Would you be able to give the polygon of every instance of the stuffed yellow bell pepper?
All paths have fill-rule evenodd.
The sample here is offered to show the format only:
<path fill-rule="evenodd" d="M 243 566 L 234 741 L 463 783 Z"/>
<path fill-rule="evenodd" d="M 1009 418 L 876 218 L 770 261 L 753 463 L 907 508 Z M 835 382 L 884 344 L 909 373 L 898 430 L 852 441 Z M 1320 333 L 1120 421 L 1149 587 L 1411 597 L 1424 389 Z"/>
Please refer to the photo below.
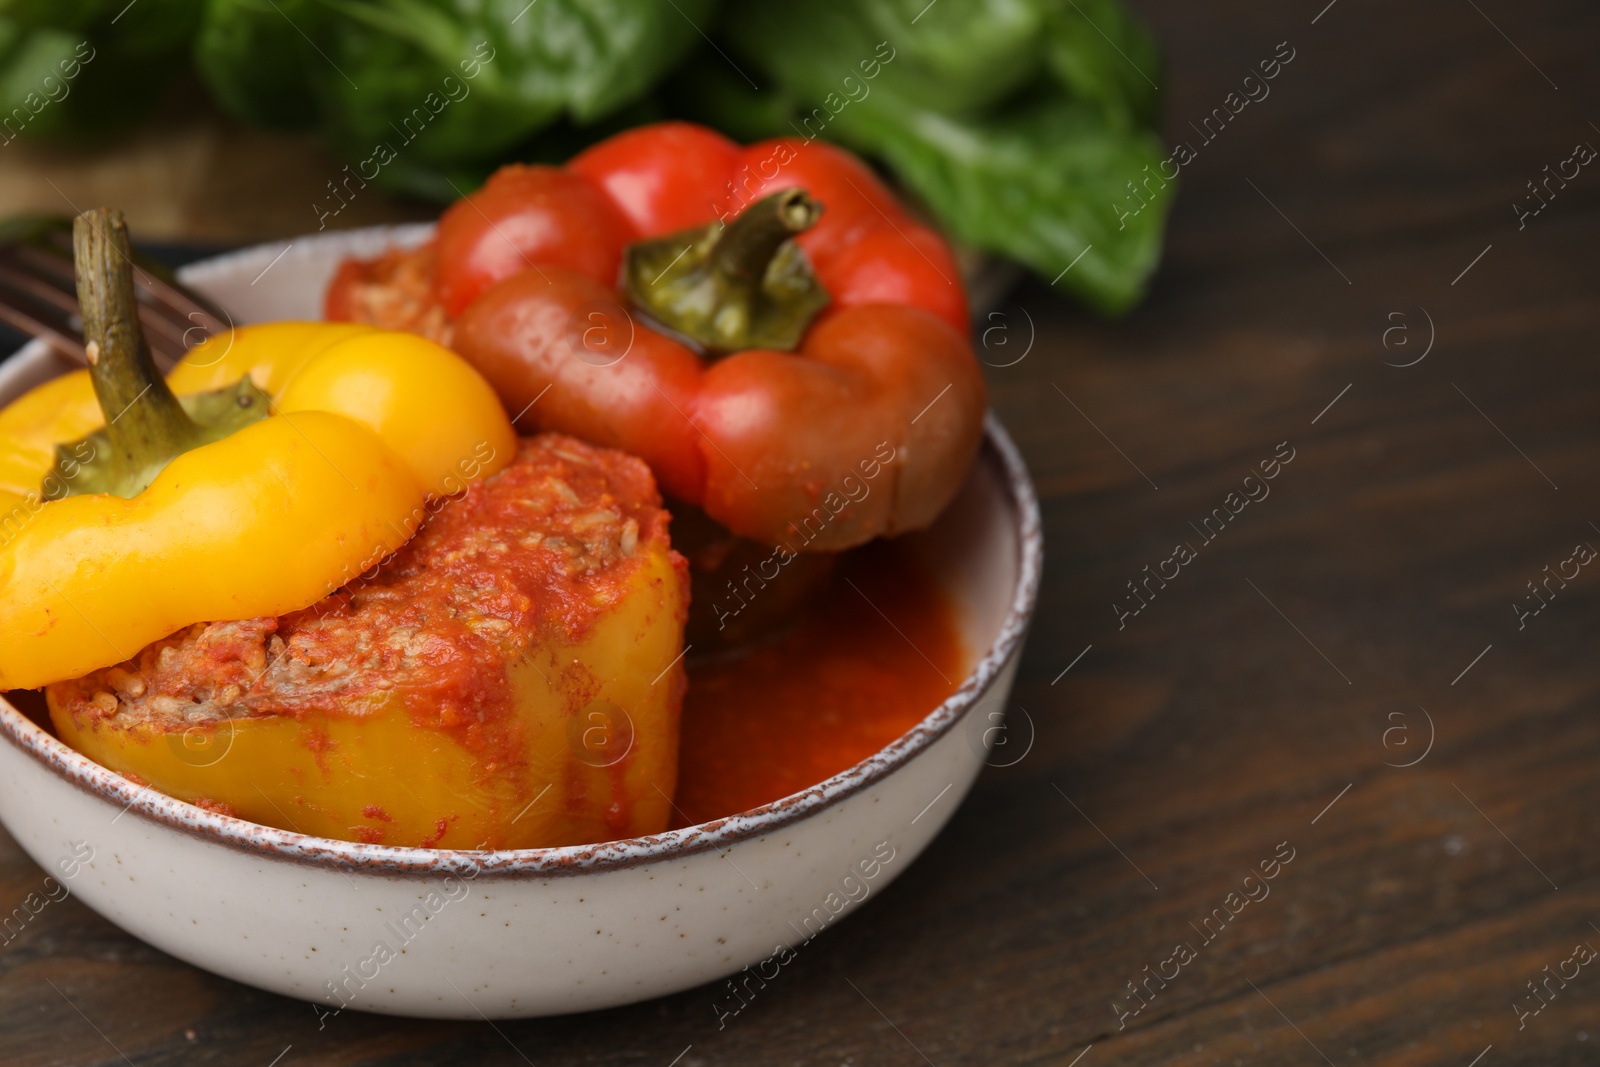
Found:
<path fill-rule="evenodd" d="M 462 488 L 461 465 L 475 463 L 479 478 L 510 462 L 515 437 L 494 393 L 477 373 L 446 349 L 407 334 L 302 324 L 245 328 L 203 344 L 165 384 L 156 371 L 133 313 L 132 276 L 125 267 L 126 231 L 116 222 L 76 224 L 89 369 L 45 384 L 0 414 L 0 486 L 13 493 L 0 548 L 0 689 L 36 687 L 128 659 L 150 642 L 195 622 L 278 614 L 307 606 L 402 545 L 416 531 L 427 495 Z M 487 441 L 494 459 L 474 460 L 479 443 Z M 37 486 L 45 499 L 21 496 Z"/>
<path fill-rule="evenodd" d="M 46 383 L 0 413 L 0 493 L 9 493 L 10 518 L 0 533 L 0 689 L 43 686 L 59 736 L 101 763 L 181 799 L 300 832 L 401 846 L 524 847 L 593 841 L 664 829 L 675 781 L 687 580 L 649 471 L 636 459 L 553 435 L 519 443 L 493 391 L 457 356 L 419 337 L 346 325 L 284 323 L 240 328 L 196 347 L 163 383 L 139 334 L 120 216 L 80 218 L 74 233 L 90 369 Z"/>
<path fill-rule="evenodd" d="M 147 646 L 131 661 L 46 688 L 51 717 L 62 739 L 93 758 L 187 801 L 302 833 L 396 845 L 506 848 L 585 843 L 660 831 L 668 824 L 676 778 L 678 719 L 685 684 L 679 657 L 687 602 L 685 564 L 667 545 L 667 520 L 644 464 L 631 457 L 547 434 L 522 443 L 512 464 L 459 499 L 444 502 L 396 556 L 308 609 L 278 617 L 197 624 Z"/>

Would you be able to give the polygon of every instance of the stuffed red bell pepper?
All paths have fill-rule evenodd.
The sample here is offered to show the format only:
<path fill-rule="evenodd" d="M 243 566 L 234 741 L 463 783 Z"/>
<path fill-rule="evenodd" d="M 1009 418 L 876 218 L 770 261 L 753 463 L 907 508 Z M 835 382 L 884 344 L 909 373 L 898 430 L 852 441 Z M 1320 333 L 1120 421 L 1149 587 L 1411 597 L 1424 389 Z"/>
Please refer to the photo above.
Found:
<path fill-rule="evenodd" d="M 844 151 L 820 142 L 784 138 L 742 148 L 709 129 L 666 122 L 620 134 L 585 151 L 564 167 L 509 165 L 442 216 L 435 241 L 424 248 L 345 264 L 328 293 L 327 316 L 407 326 L 444 338 L 487 376 L 510 409 L 536 425 L 635 453 L 650 463 L 668 493 L 705 511 L 737 535 L 800 550 L 831 551 L 929 524 L 953 497 L 980 442 L 986 388 L 966 336 L 968 311 L 959 270 L 943 238 L 916 221 L 863 163 Z"/>

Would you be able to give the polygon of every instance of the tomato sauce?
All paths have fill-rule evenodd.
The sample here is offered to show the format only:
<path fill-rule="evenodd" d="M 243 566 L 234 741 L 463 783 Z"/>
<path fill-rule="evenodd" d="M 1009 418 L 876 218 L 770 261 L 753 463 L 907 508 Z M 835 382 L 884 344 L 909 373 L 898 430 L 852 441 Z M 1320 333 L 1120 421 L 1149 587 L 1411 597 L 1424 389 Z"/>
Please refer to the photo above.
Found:
<path fill-rule="evenodd" d="M 834 573 L 829 587 L 785 637 L 734 658 L 692 665 L 683 715 L 677 806 L 681 826 L 739 813 L 803 790 L 871 756 L 919 722 L 959 686 L 969 666 L 953 604 L 933 576 L 900 544 L 878 541 L 848 554 Z"/>

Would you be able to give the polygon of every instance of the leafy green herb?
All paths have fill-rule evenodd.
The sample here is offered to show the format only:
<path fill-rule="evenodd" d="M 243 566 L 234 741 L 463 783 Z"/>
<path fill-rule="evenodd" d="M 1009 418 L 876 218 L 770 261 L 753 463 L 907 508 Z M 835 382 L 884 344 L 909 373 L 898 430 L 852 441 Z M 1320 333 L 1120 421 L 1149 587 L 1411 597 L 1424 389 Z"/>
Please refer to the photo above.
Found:
<path fill-rule="evenodd" d="M 1176 186 L 1158 170 L 1165 153 L 1154 131 L 1160 69 L 1153 42 L 1115 0 L 904 0 L 815 0 L 798 19 L 785 5 L 762 0 L 727 8 L 722 31 L 739 59 L 756 65 L 762 94 L 776 90 L 792 104 L 790 113 L 764 131 L 751 130 L 752 104 L 722 75 L 708 113 L 743 126 L 745 135 L 788 132 L 837 140 L 885 162 L 896 178 L 922 199 L 944 227 L 968 243 L 1010 256 L 1038 270 L 1103 314 L 1120 314 L 1136 304 L 1159 260 L 1164 219 Z M 1123 204 L 1148 205 L 1133 213 Z M 713 94 L 695 96 L 703 107 Z"/>
<path fill-rule="evenodd" d="M 222 109 L 251 124 L 279 130 L 315 126 L 319 112 L 310 65 L 320 60 L 303 35 L 308 29 L 322 33 L 324 9 L 314 0 L 207 0 L 193 51 L 195 66 Z"/>
<path fill-rule="evenodd" d="M 273 125 L 320 123 L 336 150 L 356 161 L 387 145 L 395 157 L 379 171 L 386 184 L 446 198 L 454 196 L 451 173 L 466 174 L 503 161 L 531 135 L 561 120 L 580 125 L 594 124 L 643 96 L 698 38 L 693 22 L 709 20 L 711 0 L 451 0 L 207 0 L 195 63 L 223 106 L 244 120 Z"/>
<path fill-rule="evenodd" d="M 96 0 L 0 0 L 0 143 L 18 137 L 85 140 L 124 127 L 149 111 L 174 76 L 185 71 L 187 50 L 196 28 L 201 0 L 169 0 L 161 4 L 134 5 Z"/>
<path fill-rule="evenodd" d="M 150 108 L 188 59 L 222 108 L 246 122 L 276 128 L 318 128 L 363 180 L 441 200 L 452 199 L 509 158 L 555 162 L 624 126 L 661 118 L 663 105 L 747 140 L 779 134 L 833 139 L 880 161 L 957 238 L 1026 263 L 1102 313 L 1120 314 L 1138 302 L 1159 259 L 1164 223 L 1175 189 L 1155 127 L 1163 75 L 1154 42 L 1119 0 L 813 0 L 801 7 L 767 0 L 380 0 L 88 0 L 0 0 L 0 143 L 19 135 L 86 135 L 126 125 Z M 75 63 L 76 73 L 64 90 L 60 70 Z"/>

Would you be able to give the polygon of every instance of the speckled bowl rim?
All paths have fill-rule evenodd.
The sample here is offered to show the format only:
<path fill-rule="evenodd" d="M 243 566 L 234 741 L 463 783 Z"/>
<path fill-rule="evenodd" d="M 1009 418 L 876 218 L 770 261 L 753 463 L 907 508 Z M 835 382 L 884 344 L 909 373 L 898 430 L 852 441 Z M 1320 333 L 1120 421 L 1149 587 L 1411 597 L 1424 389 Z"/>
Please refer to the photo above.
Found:
<path fill-rule="evenodd" d="M 1036 600 L 1042 569 L 1042 530 L 1037 498 L 1022 457 L 992 411 L 986 418 L 985 437 L 978 461 L 997 469 L 1017 533 L 1018 572 L 1007 611 L 995 639 L 954 694 L 901 737 L 862 762 L 806 790 L 734 816 L 647 836 L 586 845 L 510 850 L 460 850 L 386 846 L 310 836 L 208 811 L 137 784 L 98 764 L 47 733 L 7 701 L 0 697 L 0 734 L 66 782 L 122 808 L 122 815 L 133 815 L 246 853 L 338 871 L 438 877 L 454 873 L 536 879 L 607 871 L 640 865 L 674 861 L 780 830 L 821 812 L 891 775 L 955 727 L 995 681 L 1022 643 Z"/>

